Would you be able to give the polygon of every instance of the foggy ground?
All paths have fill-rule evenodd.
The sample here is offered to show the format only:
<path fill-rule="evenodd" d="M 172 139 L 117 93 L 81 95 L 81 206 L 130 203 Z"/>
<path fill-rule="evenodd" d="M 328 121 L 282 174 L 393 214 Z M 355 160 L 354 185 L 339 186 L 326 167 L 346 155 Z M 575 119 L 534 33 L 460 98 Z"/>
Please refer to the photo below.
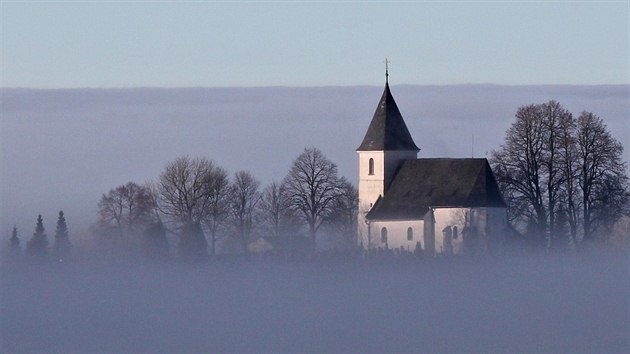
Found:
<path fill-rule="evenodd" d="M 628 352 L 630 348 L 630 262 L 626 253 L 601 255 L 573 254 L 560 256 L 540 255 L 506 259 L 396 260 L 316 260 L 292 262 L 278 260 L 234 259 L 195 265 L 134 263 L 122 260 L 96 261 L 77 261 L 73 264 L 55 264 L 44 267 L 15 267 L 4 264 L 2 268 L 1 326 L 2 352 L 340 352 Z"/>
<path fill-rule="evenodd" d="M 24 243 L 33 234 L 37 213 L 42 213 L 49 235 L 53 232 L 58 210 L 64 210 L 70 230 L 70 239 L 76 244 L 96 217 L 97 203 L 101 195 L 110 189 L 130 181 L 140 183 L 156 178 L 168 162 L 181 155 L 204 156 L 214 160 L 229 171 L 248 170 L 265 185 L 273 180 L 279 181 L 285 176 L 292 162 L 305 147 L 316 146 L 338 165 L 340 174 L 356 184 L 358 163 L 355 150 L 363 138 L 382 92 L 383 86 L 366 87 L 323 87 L 307 88 L 273 87 L 262 88 L 84 89 L 54 90 L 0 89 L 2 100 L 0 120 L 0 175 L 1 193 L 0 234 L 7 238 L 15 224 Z M 475 157 L 482 157 L 500 145 L 518 107 L 522 105 L 557 100 L 575 115 L 588 109 L 604 118 L 614 136 L 626 146 L 624 160 L 630 160 L 628 119 L 630 112 L 629 87 L 625 85 L 575 86 L 550 85 L 535 86 L 459 85 L 435 86 L 410 86 L 393 84 L 391 89 L 413 137 L 420 150 L 419 157 L 471 157 L 471 139 L 475 136 Z"/>

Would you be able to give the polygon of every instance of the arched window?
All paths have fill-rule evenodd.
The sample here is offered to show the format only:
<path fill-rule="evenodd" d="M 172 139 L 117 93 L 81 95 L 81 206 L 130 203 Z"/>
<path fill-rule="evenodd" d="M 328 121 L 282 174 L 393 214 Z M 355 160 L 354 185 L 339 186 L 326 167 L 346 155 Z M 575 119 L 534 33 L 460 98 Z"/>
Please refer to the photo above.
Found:
<path fill-rule="evenodd" d="M 375 159 L 371 158 L 369 160 L 369 170 L 368 174 L 370 175 L 374 175 L 374 160 Z"/>
<path fill-rule="evenodd" d="M 407 232 L 407 239 L 408 241 L 412 241 L 413 239 L 413 229 L 410 227 L 408 227 Z"/>
<path fill-rule="evenodd" d="M 387 240 L 388 234 L 387 230 L 384 226 L 381 230 L 381 242 L 383 243 L 387 243 Z"/>

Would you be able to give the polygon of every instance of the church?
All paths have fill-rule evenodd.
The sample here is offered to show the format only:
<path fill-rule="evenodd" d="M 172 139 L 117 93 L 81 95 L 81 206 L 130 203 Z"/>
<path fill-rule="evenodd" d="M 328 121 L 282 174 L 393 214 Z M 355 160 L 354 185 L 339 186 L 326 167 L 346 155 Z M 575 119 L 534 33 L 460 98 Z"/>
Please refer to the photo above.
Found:
<path fill-rule="evenodd" d="M 359 189 L 358 244 L 365 249 L 401 249 L 414 252 L 420 247 L 426 255 L 453 255 L 487 253 L 499 247 L 508 228 L 507 207 L 487 159 L 483 158 L 418 158 L 419 149 L 413 140 L 393 97 L 388 82 L 387 71 L 385 88 L 364 138 L 357 150 L 359 161 Z"/>

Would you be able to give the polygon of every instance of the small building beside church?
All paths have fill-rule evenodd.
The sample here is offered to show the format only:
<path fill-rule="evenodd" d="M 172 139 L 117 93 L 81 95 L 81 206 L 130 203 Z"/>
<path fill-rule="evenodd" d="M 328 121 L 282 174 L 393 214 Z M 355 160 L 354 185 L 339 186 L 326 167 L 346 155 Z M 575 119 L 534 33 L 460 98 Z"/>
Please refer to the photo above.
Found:
<path fill-rule="evenodd" d="M 364 249 L 386 248 L 413 251 L 419 246 L 428 255 L 442 254 L 454 255 L 491 252 L 502 244 L 502 239 L 508 230 L 507 207 L 487 159 L 483 158 L 418 158 L 419 149 L 413 140 L 393 97 L 386 79 L 385 88 L 361 145 L 357 150 L 359 157 L 359 195 L 358 242 Z"/>

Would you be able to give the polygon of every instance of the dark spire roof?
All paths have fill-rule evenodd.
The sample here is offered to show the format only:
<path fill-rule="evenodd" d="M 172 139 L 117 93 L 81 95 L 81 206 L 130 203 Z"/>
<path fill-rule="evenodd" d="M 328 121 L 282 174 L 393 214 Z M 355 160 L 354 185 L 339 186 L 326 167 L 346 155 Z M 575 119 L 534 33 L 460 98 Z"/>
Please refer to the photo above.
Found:
<path fill-rule="evenodd" d="M 386 82 L 384 91 L 365 136 L 357 151 L 405 150 L 408 151 L 419 151 L 419 149 L 415 144 L 392 95 L 389 88 L 389 84 Z"/>
<path fill-rule="evenodd" d="M 427 211 L 429 207 L 496 207 L 505 208 L 506 205 L 488 161 L 484 158 L 466 159 L 438 158 L 430 159 L 405 160 L 393 180 L 386 195 L 379 199 L 367 215 L 369 220 L 383 220 L 402 219 L 409 220 L 422 218 Z"/>

